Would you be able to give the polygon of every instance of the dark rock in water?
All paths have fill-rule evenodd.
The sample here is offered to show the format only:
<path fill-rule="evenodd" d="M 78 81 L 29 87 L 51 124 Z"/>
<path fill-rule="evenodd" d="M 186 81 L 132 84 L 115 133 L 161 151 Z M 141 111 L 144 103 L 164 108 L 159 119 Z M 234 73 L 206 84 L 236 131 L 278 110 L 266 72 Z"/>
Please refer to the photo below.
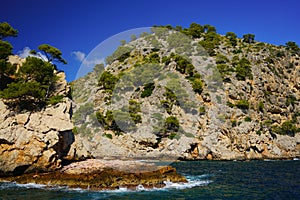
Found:
<path fill-rule="evenodd" d="M 111 160 L 111 161 L 91 159 L 89 160 L 73 163 L 65 167 L 58 171 L 38 174 L 25 174 L 18 176 L 6 177 L 5 180 L 12 181 L 25 184 L 28 183 L 44 184 L 50 187 L 54 185 L 65 186 L 72 188 L 77 188 L 97 190 L 109 189 L 113 189 L 121 187 L 134 188 L 139 185 L 142 185 L 146 188 L 151 188 L 155 187 L 157 188 L 165 186 L 164 181 L 179 182 L 187 182 L 186 178 L 176 172 L 176 169 L 170 166 L 157 166 L 152 163 L 144 163 L 140 161 L 129 161 Z"/>

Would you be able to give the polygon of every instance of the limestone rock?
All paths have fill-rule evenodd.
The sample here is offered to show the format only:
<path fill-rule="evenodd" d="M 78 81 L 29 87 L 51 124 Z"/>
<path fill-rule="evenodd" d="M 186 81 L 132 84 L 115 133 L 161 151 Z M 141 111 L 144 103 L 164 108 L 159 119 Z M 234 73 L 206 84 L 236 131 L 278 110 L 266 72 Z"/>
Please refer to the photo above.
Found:
<path fill-rule="evenodd" d="M 2 120 L 0 124 L 0 175 L 19 174 L 26 172 L 41 171 L 51 171 L 61 167 L 61 159 L 66 156 L 70 147 L 74 140 L 74 137 L 72 131 L 73 125 L 70 119 L 71 107 L 71 103 L 67 98 L 65 101 L 57 105 L 48 107 L 44 110 L 37 112 L 14 113 L 5 107 L 2 101 L 0 101 L 1 118 Z"/>
<path fill-rule="evenodd" d="M 67 186 L 71 188 L 79 188 L 93 190 L 98 190 L 115 189 L 121 187 L 126 187 L 132 189 L 136 189 L 140 185 L 146 188 L 159 188 L 165 186 L 165 181 L 171 181 L 175 183 L 179 182 L 183 183 L 187 182 L 186 178 L 176 172 L 176 169 L 170 166 L 157 166 L 153 163 L 145 163 L 136 161 L 106 160 L 89 159 L 89 160 L 73 163 L 56 172 L 44 173 L 40 173 L 35 175 L 29 174 L 13 177 L 8 177 L 3 180 L 13 181 L 19 183 L 31 183 L 52 185 Z"/>
<path fill-rule="evenodd" d="M 194 45 L 204 38 L 191 41 L 190 49 L 186 47 L 182 57 L 186 57 L 199 73 L 204 82 L 201 94 L 193 92 L 190 82 L 193 78 L 178 69 L 179 63 L 171 56 L 171 52 L 177 54 L 182 51 L 173 46 L 169 49 L 168 37 L 174 30 L 165 33 L 162 39 L 154 33 L 145 38 L 140 38 L 125 45 L 133 50 L 125 61 L 117 60 L 108 65 L 104 69 L 116 76 L 121 74 L 119 82 L 115 85 L 122 84 L 123 78 L 130 82 L 128 88 L 121 86 L 126 91 L 120 95 L 115 93 L 116 91 L 105 90 L 97 85 L 97 73 L 94 71 L 75 81 L 74 101 L 76 105 L 74 112 L 74 118 L 81 118 L 76 124 L 79 130 L 69 155 L 79 158 L 84 157 L 128 158 L 137 159 L 160 159 L 165 158 L 194 160 L 199 159 L 227 160 L 264 159 L 283 159 L 300 157 L 300 150 L 299 133 L 295 133 L 295 137 L 277 134 L 284 122 L 288 121 L 295 126 L 295 130 L 300 129 L 300 117 L 296 114 L 300 112 L 299 57 L 293 54 L 283 47 L 262 43 L 255 43 L 247 47 L 239 44 L 235 47 L 224 46 L 224 42 L 213 50 L 216 56 L 203 56 Z M 129 100 L 138 102 L 140 109 L 132 116 L 140 116 L 142 121 L 129 131 L 120 131 L 110 125 L 114 123 L 111 119 L 109 124 L 99 124 L 92 113 L 99 112 L 104 115 L 109 111 L 117 110 L 126 111 Z M 161 74 L 156 77 L 148 78 L 157 72 L 146 69 L 142 69 L 141 62 L 149 59 L 154 53 L 160 56 Z M 243 57 L 249 61 L 250 68 L 246 77 L 238 78 L 237 64 Z M 176 132 L 166 130 L 165 119 L 171 116 L 176 117 L 180 126 L 180 131 Z M 141 94 L 144 89 L 143 79 L 153 81 L 155 86 L 150 96 L 142 98 Z M 227 66 L 224 72 L 218 70 L 218 55 L 225 56 L 228 60 L 223 67 Z M 180 89 L 174 93 L 176 98 L 165 92 L 169 85 L 174 85 Z M 126 74 L 136 70 L 141 74 L 147 72 L 144 77 L 139 80 L 137 75 L 127 77 Z M 156 48 L 148 38 L 157 39 L 160 47 Z M 81 113 L 75 113 L 79 110 L 84 110 L 90 106 L 91 112 Z M 274 52 L 285 52 L 281 57 L 275 56 Z M 128 114 L 123 124 L 128 124 L 126 120 L 131 120 Z M 169 82 L 169 77 L 180 77 Z M 6 124 L 14 124 L 14 121 L 5 121 Z M 238 50 L 244 53 L 232 53 Z M 49 127 L 55 127 L 50 122 Z M 37 124 L 33 126 L 42 126 Z"/>
<path fill-rule="evenodd" d="M 64 72 L 60 71 L 58 72 L 56 72 L 56 74 L 58 78 L 57 82 L 56 80 L 55 86 L 54 84 L 55 91 L 54 95 L 60 95 L 67 96 L 70 90 L 69 86 L 66 80 L 66 76 Z"/>

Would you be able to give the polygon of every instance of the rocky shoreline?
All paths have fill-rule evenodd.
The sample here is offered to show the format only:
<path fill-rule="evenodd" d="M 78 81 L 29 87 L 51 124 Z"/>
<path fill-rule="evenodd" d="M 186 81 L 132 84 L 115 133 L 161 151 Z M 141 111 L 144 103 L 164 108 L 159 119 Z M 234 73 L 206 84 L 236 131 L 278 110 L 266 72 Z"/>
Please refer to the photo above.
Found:
<path fill-rule="evenodd" d="M 176 169 L 170 166 L 158 166 L 153 163 L 147 163 L 139 161 L 104 160 L 94 159 L 88 159 L 88 160 L 72 163 L 63 167 L 63 168 L 57 171 L 45 173 L 25 174 L 18 176 L 13 176 L 0 178 L 1 181 L 7 181 L 16 182 L 22 184 L 33 183 L 46 185 L 50 187 L 55 186 L 66 186 L 70 188 L 77 188 L 93 190 L 117 189 L 121 187 L 125 187 L 130 189 L 134 189 L 140 185 L 141 185 L 145 188 L 159 188 L 164 187 L 166 181 L 176 182 L 180 182 L 184 183 L 187 182 L 186 178 L 176 172 Z"/>

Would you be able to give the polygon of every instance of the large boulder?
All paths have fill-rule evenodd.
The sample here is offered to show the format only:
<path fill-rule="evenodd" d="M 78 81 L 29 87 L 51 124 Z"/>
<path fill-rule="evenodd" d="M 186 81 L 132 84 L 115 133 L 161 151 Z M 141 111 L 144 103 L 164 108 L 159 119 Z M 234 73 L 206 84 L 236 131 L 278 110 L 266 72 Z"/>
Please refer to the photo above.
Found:
<path fill-rule="evenodd" d="M 74 140 L 74 136 L 72 132 L 73 125 L 70 119 L 71 107 L 71 101 L 66 97 L 63 102 L 51 106 L 47 106 L 44 110 L 37 112 L 32 112 L 16 113 L 8 109 L 2 101 L 0 101 L 0 174 L 4 175 L 19 174 L 26 172 L 46 171 L 50 171 L 58 169 L 61 167 L 62 158 L 67 155 L 70 147 Z"/>

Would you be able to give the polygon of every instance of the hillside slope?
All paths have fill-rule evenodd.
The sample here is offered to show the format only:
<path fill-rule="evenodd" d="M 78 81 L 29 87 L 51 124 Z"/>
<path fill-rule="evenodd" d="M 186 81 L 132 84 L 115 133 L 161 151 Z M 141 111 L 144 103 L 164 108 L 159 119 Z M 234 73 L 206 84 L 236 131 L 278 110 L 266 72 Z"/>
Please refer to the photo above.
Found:
<path fill-rule="evenodd" d="M 166 28 L 160 27 L 153 28 L 151 34 L 144 34 L 139 38 L 121 46 L 110 56 L 106 60 L 107 66 L 97 65 L 93 71 L 73 83 L 73 97 L 76 105 L 73 120 L 76 127 L 74 131 L 76 139 L 69 154 L 78 157 L 139 158 L 170 159 L 214 159 L 218 160 L 249 159 L 262 159 L 266 158 L 277 159 L 294 158 L 300 156 L 300 66 L 299 49 L 288 46 L 277 46 L 261 42 L 256 42 L 250 33 L 243 39 L 236 38 L 231 32 L 225 36 L 217 34 L 214 27 L 198 28 L 192 27 L 178 31 L 171 27 Z"/>

